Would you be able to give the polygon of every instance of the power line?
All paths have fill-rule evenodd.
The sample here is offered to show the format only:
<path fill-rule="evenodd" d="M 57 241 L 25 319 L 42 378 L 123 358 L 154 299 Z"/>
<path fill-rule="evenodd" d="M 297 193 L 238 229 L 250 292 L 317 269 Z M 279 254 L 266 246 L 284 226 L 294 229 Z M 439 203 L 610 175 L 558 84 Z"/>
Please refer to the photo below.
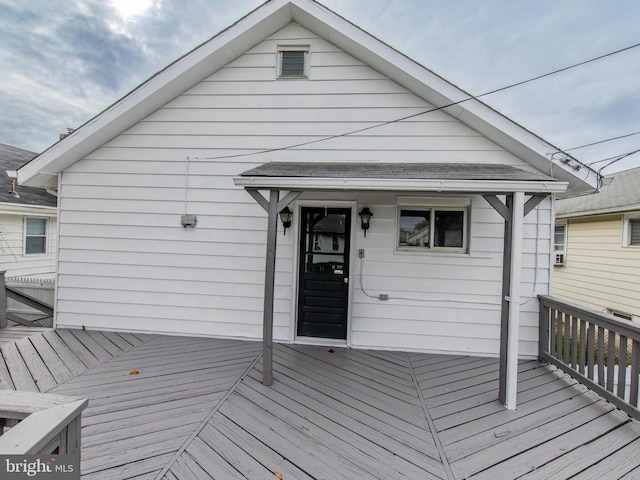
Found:
<path fill-rule="evenodd" d="M 204 157 L 201 159 L 223 159 L 244 157 L 292 149 L 310 145 L 338 138 L 341 138 L 406 120 L 461 104 L 471 100 L 476 100 L 480 98 L 525 84 L 581 66 L 633 49 L 639 47 L 640 43 L 637 43 L 630 46 L 626 47 L 556 70 L 525 80 L 492 90 L 475 96 L 469 95 L 467 98 L 438 107 L 433 108 L 425 111 L 355 130 L 322 138 L 296 144 L 253 152 L 238 154 L 209 157 Z"/>
<path fill-rule="evenodd" d="M 604 143 L 616 140 L 633 136 L 640 134 L 640 131 L 632 133 L 609 138 L 594 142 L 587 144 L 574 147 L 568 148 L 563 149 L 564 152 L 568 151 L 575 150 Z M 592 163 L 598 163 L 597 161 Z"/>

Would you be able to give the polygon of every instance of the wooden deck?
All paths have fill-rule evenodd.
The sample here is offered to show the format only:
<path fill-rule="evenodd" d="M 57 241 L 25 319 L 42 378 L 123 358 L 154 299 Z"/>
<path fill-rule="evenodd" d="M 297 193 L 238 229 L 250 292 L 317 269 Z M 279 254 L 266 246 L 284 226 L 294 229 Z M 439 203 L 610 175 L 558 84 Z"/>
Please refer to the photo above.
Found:
<path fill-rule="evenodd" d="M 518 410 L 506 411 L 497 401 L 498 363 L 494 359 L 282 345 L 274 347 L 274 386 L 261 386 L 260 344 L 251 342 L 69 330 L 48 330 L 1 346 L 0 387 L 87 397 L 91 400 L 82 417 L 82 479 L 191 480 L 210 479 L 274 479 L 277 471 L 283 479 L 489 479 L 640 478 L 640 424 L 555 369 L 532 361 L 520 364 Z"/>

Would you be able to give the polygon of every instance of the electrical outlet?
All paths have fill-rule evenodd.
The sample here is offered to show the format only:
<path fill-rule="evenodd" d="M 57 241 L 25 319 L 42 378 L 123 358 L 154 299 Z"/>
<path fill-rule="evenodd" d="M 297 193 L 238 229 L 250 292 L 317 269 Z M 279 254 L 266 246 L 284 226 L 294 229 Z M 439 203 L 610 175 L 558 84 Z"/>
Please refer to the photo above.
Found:
<path fill-rule="evenodd" d="M 365 256 L 365 250 L 362 248 L 361 247 L 358 251 L 359 258 L 364 258 Z"/>

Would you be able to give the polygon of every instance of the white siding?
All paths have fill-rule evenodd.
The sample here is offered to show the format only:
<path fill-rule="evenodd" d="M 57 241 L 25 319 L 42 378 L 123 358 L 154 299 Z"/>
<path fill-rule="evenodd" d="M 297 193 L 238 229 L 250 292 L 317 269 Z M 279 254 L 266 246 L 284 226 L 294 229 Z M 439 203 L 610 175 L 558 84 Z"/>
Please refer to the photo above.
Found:
<path fill-rule="evenodd" d="M 503 163 L 527 168 L 523 162 L 450 116 L 436 111 L 345 137 L 322 141 L 326 137 L 373 126 L 430 110 L 432 106 L 350 56 L 293 23 L 65 171 L 61 178 L 60 259 L 57 313 L 57 326 L 79 326 L 206 335 L 261 338 L 266 228 L 266 214 L 243 189 L 233 186 L 233 176 L 267 161 L 346 161 Z M 499 216 L 479 197 L 473 197 L 472 254 L 456 256 L 395 254 L 395 196 L 332 195 L 332 199 L 367 203 L 375 214 L 370 232 L 365 239 L 358 227 L 354 249 L 367 248 L 365 285 L 369 288 L 396 296 L 443 296 L 456 301 L 435 303 L 370 300 L 353 287 L 352 345 L 497 354 L 503 225 Z M 284 342 L 292 338 L 295 258 L 295 233 L 279 234 L 276 271 L 275 338 Z M 311 46 L 309 80 L 276 80 L 276 47 L 284 42 Z M 524 307 L 523 342 L 525 353 L 535 354 L 535 308 L 532 301 Z M 549 266 L 549 206 L 543 212 L 544 229 L 540 265 Z M 532 282 L 533 241 L 526 241 L 525 281 Z M 197 214 L 197 228 L 184 230 L 180 225 L 181 213 Z M 548 267 L 540 284 L 540 292 L 547 292 Z M 322 198 L 306 193 L 297 203 Z M 358 273 L 361 264 L 355 261 L 353 272 Z M 457 299 L 475 303 L 456 304 Z"/>
<path fill-rule="evenodd" d="M 53 278 L 55 274 L 56 258 L 57 224 L 55 217 L 50 217 L 51 211 L 44 213 L 34 213 L 26 216 L 33 217 L 48 217 L 47 254 L 24 255 L 24 233 L 25 215 L 19 214 L 0 213 L 0 270 L 6 271 L 6 277 L 26 276 L 46 279 Z"/>

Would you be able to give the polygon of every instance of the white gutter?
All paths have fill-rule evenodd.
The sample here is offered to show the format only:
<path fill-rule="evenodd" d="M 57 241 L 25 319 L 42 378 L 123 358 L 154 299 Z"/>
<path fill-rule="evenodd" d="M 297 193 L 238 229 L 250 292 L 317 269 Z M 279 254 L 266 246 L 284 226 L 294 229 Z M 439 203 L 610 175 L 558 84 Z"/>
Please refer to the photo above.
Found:
<path fill-rule="evenodd" d="M 418 191 L 443 192 L 502 193 L 524 192 L 529 193 L 560 193 L 566 191 L 569 182 L 520 181 L 472 180 L 405 179 L 349 178 L 301 177 L 294 177 L 242 176 L 233 178 L 234 184 L 245 188 L 268 189 L 297 190 L 338 190 L 381 191 Z"/>

